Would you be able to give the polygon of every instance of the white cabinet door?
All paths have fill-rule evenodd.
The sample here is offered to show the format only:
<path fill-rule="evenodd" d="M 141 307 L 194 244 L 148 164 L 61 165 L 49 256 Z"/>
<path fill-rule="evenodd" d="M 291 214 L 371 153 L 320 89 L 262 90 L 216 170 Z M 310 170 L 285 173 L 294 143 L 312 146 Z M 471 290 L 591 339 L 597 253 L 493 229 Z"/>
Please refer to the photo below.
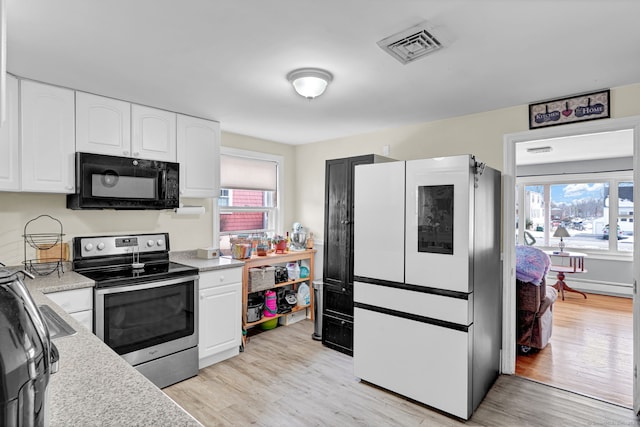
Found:
<path fill-rule="evenodd" d="M 199 360 L 230 350 L 237 351 L 241 343 L 241 299 L 242 287 L 241 283 L 236 283 L 209 288 L 200 291 L 199 318 Z M 204 367 L 201 362 L 200 367 Z"/>
<path fill-rule="evenodd" d="M 21 139 L 22 191 L 62 193 L 70 193 L 74 191 L 75 116 L 74 99 L 74 92 L 71 90 L 30 81 L 21 81 L 20 87 L 21 99 Z"/>
<path fill-rule="evenodd" d="M 7 75 L 6 80 L 7 89 L 6 106 L 6 120 L 0 129 L 0 190 L 11 191 L 18 191 L 20 188 L 20 161 L 19 150 L 20 146 L 19 141 L 19 105 L 18 98 L 19 94 L 18 85 L 18 81 L 14 76 Z"/>
<path fill-rule="evenodd" d="M 76 320 L 89 331 L 93 332 L 93 310 L 87 310 L 71 313 L 68 314 Z"/>
<path fill-rule="evenodd" d="M 77 289 L 62 291 L 46 294 L 46 296 L 68 313 L 73 313 L 93 309 L 93 297 L 94 295 L 93 288 L 80 288 L 82 289 Z"/>
<path fill-rule="evenodd" d="M 131 156 L 131 104 L 124 101 L 76 91 L 76 151 L 117 156 Z"/>
<path fill-rule="evenodd" d="M 204 198 L 217 196 L 219 192 L 220 124 L 215 122 L 183 115 L 177 115 L 177 160 L 180 164 L 180 196 L 187 197 L 200 197 Z"/>
<path fill-rule="evenodd" d="M 93 288 L 83 288 L 79 289 L 76 289 L 45 294 L 50 299 L 71 316 L 90 331 L 93 331 L 93 298 L 94 292 Z"/>
<path fill-rule="evenodd" d="M 132 138 L 132 153 L 131 157 L 164 161 L 176 162 L 176 114 L 168 111 L 133 104 L 131 109 L 133 133 Z"/>

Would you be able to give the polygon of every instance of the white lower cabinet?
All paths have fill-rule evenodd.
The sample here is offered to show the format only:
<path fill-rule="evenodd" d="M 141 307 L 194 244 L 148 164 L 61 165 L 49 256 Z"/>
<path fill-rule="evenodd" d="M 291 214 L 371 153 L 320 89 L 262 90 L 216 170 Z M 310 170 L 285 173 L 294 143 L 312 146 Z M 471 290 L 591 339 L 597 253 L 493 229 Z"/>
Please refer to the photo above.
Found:
<path fill-rule="evenodd" d="M 93 310 L 85 310 L 83 311 L 69 313 L 69 315 L 81 324 L 90 331 L 93 332 Z"/>
<path fill-rule="evenodd" d="M 45 295 L 63 309 L 67 313 L 90 331 L 93 331 L 93 288 L 84 288 L 80 289 L 76 289 L 51 293 Z"/>
<path fill-rule="evenodd" d="M 241 344 L 242 334 L 241 317 L 242 297 L 242 268 L 232 268 L 228 269 L 201 272 L 199 282 L 199 368 L 201 369 L 205 367 L 237 355 Z"/>

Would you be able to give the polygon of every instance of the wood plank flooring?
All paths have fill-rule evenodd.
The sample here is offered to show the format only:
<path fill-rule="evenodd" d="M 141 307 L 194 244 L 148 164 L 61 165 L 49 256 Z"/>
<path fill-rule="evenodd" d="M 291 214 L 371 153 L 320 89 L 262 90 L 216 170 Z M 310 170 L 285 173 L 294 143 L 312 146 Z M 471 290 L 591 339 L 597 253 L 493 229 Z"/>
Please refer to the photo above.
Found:
<path fill-rule="evenodd" d="M 631 408 L 633 403 L 633 350 L 632 299 L 592 294 L 585 300 L 581 295 L 573 293 L 565 293 L 565 301 L 559 300 L 553 306 L 554 315 L 552 336 L 548 345 L 538 353 L 517 357 L 516 374 L 528 378 L 561 388 L 590 396 Z"/>
<path fill-rule="evenodd" d="M 198 376 L 164 389 L 165 393 L 206 426 L 417 426 L 521 426 L 640 425 L 631 410 L 514 376 L 500 376 L 471 419 L 465 423 L 394 394 L 361 381 L 353 376 L 353 358 L 327 348 L 309 338 L 314 328 L 311 321 L 305 320 L 292 325 L 278 328 L 251 337 L 245 352 L 236 357 L 201 370 Z"/>

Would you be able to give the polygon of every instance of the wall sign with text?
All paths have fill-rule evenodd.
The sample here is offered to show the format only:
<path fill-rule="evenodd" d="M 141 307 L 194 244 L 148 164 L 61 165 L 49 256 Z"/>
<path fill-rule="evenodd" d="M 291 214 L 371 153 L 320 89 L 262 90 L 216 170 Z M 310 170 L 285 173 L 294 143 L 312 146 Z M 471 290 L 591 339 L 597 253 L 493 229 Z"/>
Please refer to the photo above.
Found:
<path fill-rule="evenodd" d="M 532 104 L 529 105 L 529 128 L 532 129 L 563 124 L 567 124 L 596 119 L 609 118 L 610 114 L 609 102 L 610 98 L 610 89 L 600 91 L 591 93 Z"/>

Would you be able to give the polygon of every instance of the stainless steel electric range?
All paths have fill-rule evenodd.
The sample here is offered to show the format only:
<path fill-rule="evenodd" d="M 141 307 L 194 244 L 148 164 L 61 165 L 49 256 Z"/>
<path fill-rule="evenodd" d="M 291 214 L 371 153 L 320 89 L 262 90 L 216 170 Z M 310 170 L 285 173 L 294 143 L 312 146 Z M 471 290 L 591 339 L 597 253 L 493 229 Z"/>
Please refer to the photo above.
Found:
<path fill-rule="evenodd" d="M 95 281 L 94 300 L 94 333 L 110 347 L 159 387 L 164 387 L 196 375 L 198 370 L 198 269 L 193 267 L 169 261 L 169 235 L 165 233 L 148 234 L 79 237 L 73 238 L 73 267 L 75 271 Z"/>

